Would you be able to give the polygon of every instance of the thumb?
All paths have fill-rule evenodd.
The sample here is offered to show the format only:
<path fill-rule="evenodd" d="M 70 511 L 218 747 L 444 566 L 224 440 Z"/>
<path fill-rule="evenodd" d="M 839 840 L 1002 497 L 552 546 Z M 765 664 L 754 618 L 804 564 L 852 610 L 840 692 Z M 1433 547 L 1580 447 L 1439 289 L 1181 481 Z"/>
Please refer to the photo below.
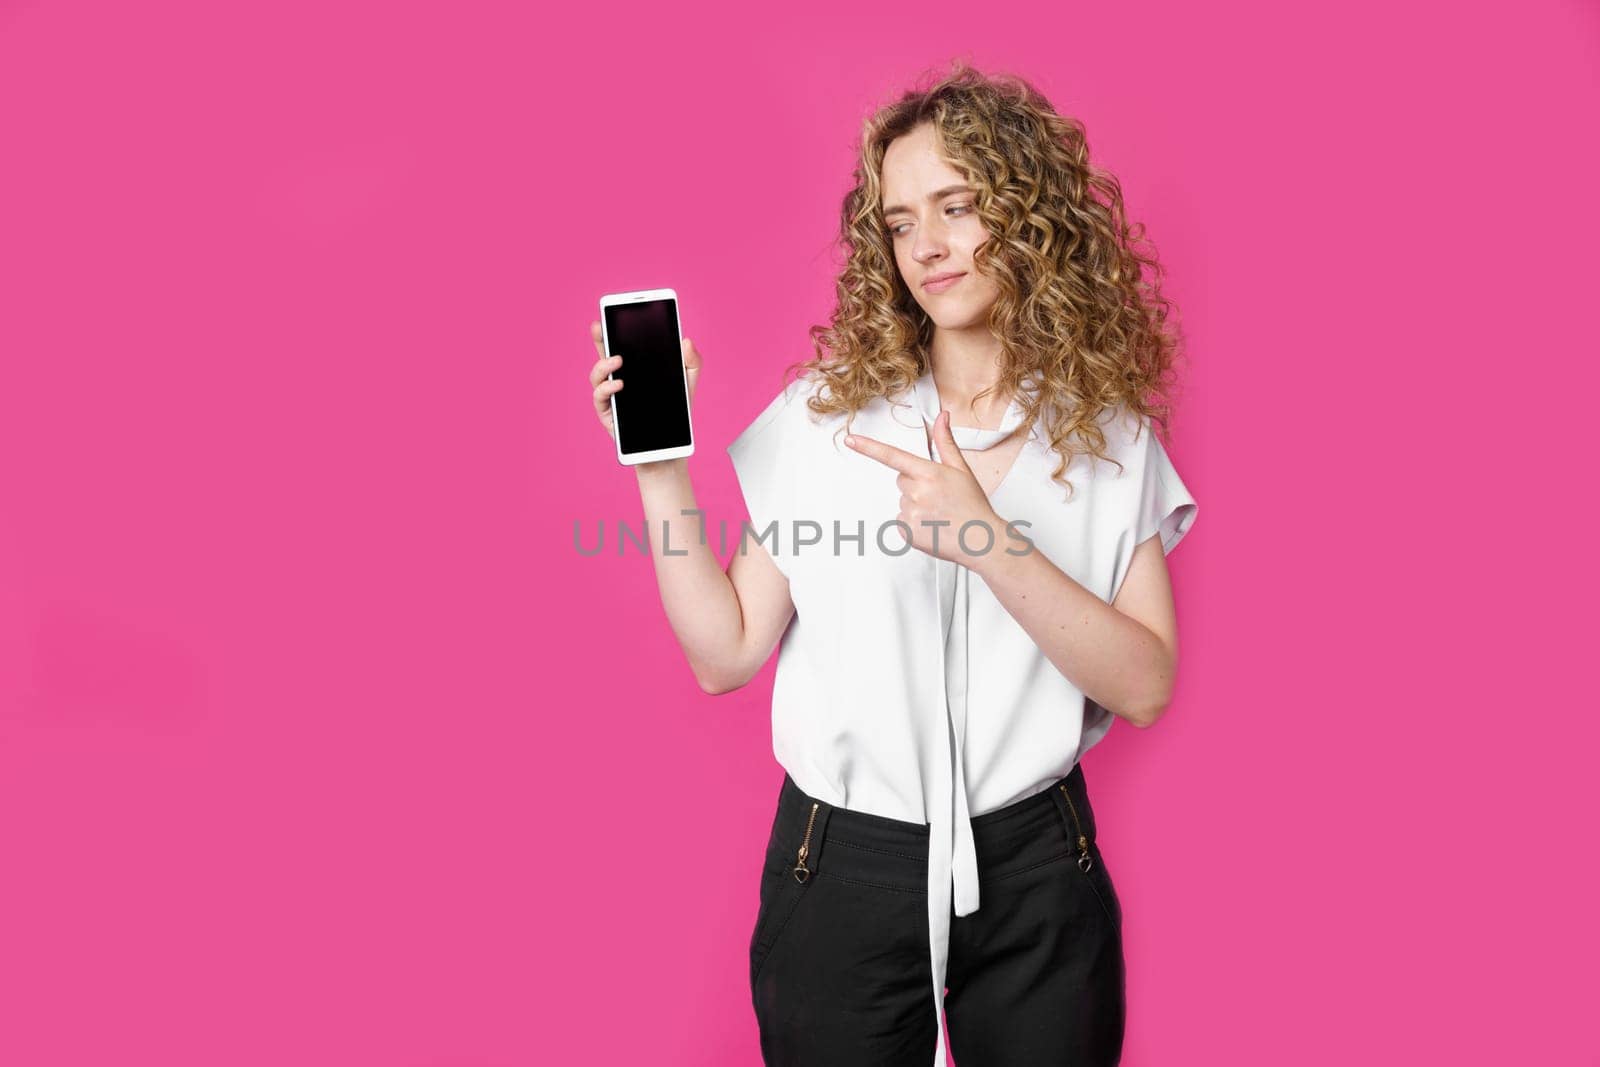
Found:
<path fill-rule="evenodd" d="M 694 393 L 702 363 L 702 358 L 690 338 L 682 338 L 682 353 L 690 394 Z"/>
<path fill-rule="evenodd" d="M 958 446 L 954 439 L 950 424 L 950 415 L 948 409 L 942 409 L 934 424 L 935 439 L 942 464 L 970 474 L 970 469 L 966 463 Z"/>

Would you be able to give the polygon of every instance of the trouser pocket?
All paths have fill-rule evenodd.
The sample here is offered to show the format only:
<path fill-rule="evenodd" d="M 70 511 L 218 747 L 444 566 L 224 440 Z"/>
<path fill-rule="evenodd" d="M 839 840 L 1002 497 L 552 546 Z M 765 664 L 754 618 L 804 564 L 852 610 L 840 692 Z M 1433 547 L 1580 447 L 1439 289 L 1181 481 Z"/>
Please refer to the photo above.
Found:
<path fill-rule="evenodd" d="M 804 833 L 789 860 L 782 859 L 783 853 L 778 854 L 780 862 L 775 864 L 770 847 L 763 869 L 758 915 L 750 944 L 750 978 L 753 986 L 762 968 L 781 938 L 810 883 L 812 874 L 808 861 L 811 854 L 818 811 L 821 805 L 814 802 L 809 805 Z"/>
<path fill-rule="evenodd" d="M 1113 884 L 1097 844 L 1085 830 L 1086 822 L 1092 826 L 1092 822 L 1081 815 L 1066 782 L 1057 784 L 1067 818 L 1066 830 L 1074 853 L 1073 861 L 1081 877 L 1096 896 L 1105 915 L 1120 932 L 1122 922 L 1122 909 Z"/>

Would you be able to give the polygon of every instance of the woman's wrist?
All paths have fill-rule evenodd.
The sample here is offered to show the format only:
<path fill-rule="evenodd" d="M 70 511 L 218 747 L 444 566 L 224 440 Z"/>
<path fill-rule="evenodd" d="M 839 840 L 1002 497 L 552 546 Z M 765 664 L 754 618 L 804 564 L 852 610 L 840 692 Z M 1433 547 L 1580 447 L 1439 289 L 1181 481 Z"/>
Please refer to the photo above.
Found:
<path fill-rule="evenodd" d="M 674 479 L 687 473 L 687 459 L 683 457 L 673 459 L 649 462 L 634 465 L 636 476 L 640 482 L 654 482 Z"/>
<path fill-rule="evenodd" d="M 983 533 L 975 530 L 968 537 L 968 542 L 974 544 L 974 551 L 967 553 L 962 561 L 965 566 L 987 582 L 1001 572 L 1016 573 L 1019 563 L 1025 565 L 1023 558 L 1031 554 L 1033 550 L 1031 543 L 1011 533 L 1008 522 L 992 511 L 983 521 L 988 525 Z M 987 542 L 987 548 L 982 548 L 979 542 L 980 538 Z"/>

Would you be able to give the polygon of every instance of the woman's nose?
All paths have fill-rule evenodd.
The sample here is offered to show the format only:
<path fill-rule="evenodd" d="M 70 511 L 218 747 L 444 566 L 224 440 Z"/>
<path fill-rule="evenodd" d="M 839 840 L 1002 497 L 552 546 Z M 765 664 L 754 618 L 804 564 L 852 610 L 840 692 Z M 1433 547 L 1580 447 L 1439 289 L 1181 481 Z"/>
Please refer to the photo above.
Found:
<path fill-rule="evenodd" d="M 936 236 L 929 236 L 925 234 L 919 236 L 914 253 L 916 259 L 920 262 L 925 264 L 941 257 L 944 253 L 944 242 Z"/>
<path fill-rule="evenodd" d="M 926 263 L 941 257 L 946 251 L 946 235 L 939 221 L 932 221 L 927 225 L 918 227 L 913 253 L 918 262 Z"/>

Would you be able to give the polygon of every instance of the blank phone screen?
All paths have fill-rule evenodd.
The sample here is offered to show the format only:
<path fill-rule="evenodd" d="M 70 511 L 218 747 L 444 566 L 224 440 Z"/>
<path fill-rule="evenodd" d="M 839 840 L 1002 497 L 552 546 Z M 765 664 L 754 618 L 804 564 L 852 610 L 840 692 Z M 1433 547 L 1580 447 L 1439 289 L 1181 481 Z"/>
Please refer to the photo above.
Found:
<path fill-rule="evenodd" d="M 622 453 L 635 453 L 690 445 L 691 433 L 676 303 L 671 298 L 606 306 L 605 311 L 608 355 L 622 355 L 622 364 L 612 376 L 626 382 L 623 388 L 614 394 L 618 439 Z"/>

